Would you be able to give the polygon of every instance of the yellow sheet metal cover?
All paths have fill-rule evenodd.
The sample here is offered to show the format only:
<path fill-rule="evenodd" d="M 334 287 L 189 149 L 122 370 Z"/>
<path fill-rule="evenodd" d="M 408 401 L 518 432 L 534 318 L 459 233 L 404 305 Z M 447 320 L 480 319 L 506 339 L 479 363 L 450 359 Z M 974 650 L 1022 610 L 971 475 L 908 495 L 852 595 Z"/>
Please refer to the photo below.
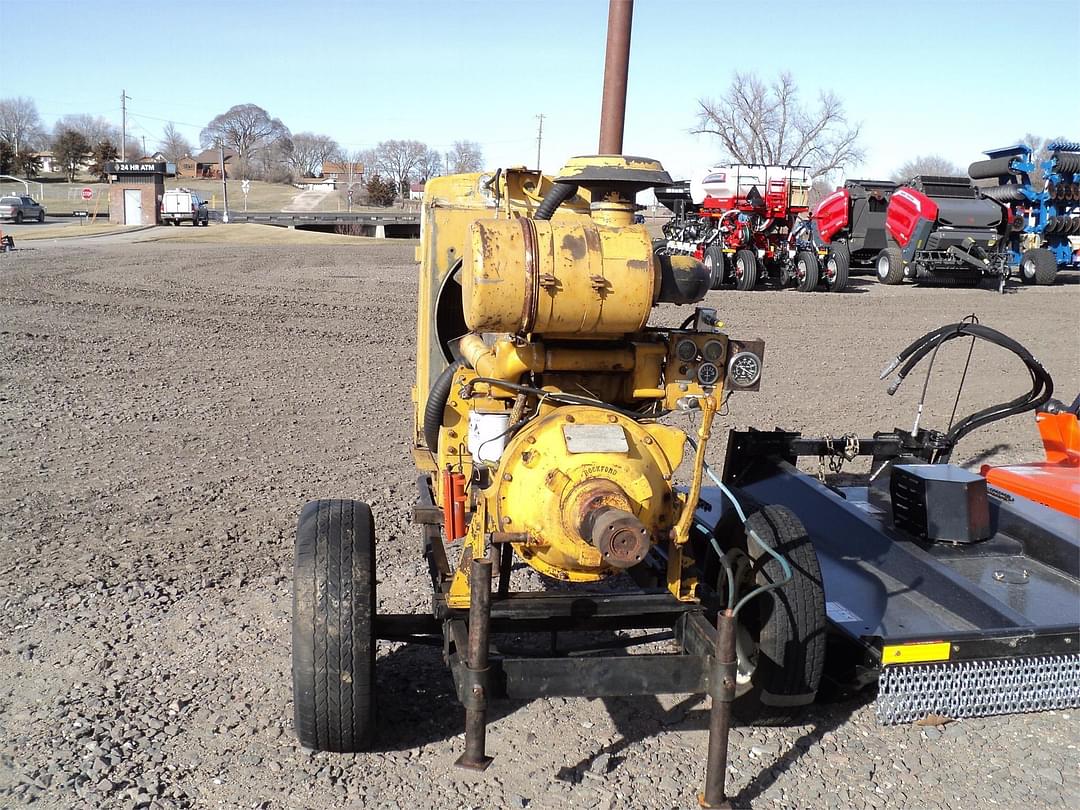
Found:
<path fill-rule="evenodd" d="M 882 652 L 882 665 L 945 661 L 950 658 L 951 642 L 931 642 L 929 643 L 917 643 L 898 645 L 886 645 Z"/>

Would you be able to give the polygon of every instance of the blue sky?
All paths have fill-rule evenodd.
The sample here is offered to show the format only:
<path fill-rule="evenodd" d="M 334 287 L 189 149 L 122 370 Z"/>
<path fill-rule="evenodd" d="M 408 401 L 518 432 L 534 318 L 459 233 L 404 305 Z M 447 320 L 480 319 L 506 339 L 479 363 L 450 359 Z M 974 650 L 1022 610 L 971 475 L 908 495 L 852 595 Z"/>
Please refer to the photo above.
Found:
<path fill-rule="evenodd" d="M 443 150 L 458 138 L 478 141 L 490 166 L 535 163 L 537 113 L 545 113 L 542 166 L 554 172 L 566 157 L 596 150 L 607 12 L 607 0 L 392 0 L 281 2 L 160 3 L 117 0 L 0 0 L 1 50 L 25 55 L 32 69 L 0 75 L 0 97 L 32 96 L 46 124 L 67 113 L 104 115 L 120 123 L 120 89 L 128 91 L 131 132 L 153 144 L 169 119 L 195 142 L 206 121 L 235 103 L 256 102 L 295 131 L 325 132 L 352 148 L 367 148 L 387 138 L 415 138 Z M 677 177 L 717 158 L 714 140 L 690 134 L 698 98 L 721 95 L 736 69 L 770 77 L 785 69 L 794 72 L 806 102 L 827 89 L 842 97 L 850 119 L 862 123 L 867 160 L 848 169 L 851 176 L 882 176 L 916 154 L 939 153 L 964 167 L 985 149 L 1011 143 L 1025 132 L 1080 139 L 1080 1 L 912 0 L 905 2 L 721 2 L 717 0 L 636 0 L 624 151 L 658 158 Z"/>

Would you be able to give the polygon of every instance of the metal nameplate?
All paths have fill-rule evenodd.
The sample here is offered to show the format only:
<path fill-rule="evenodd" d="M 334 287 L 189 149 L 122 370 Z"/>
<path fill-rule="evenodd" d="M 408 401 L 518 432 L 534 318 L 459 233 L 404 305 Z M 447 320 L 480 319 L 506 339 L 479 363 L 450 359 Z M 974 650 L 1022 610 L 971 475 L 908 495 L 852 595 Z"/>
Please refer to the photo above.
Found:
<path fill-rule="evenodd" d="M 610 425 L 564 424 L 563 430 L 567 453 L 627 453 L 629 448 L 624 429 L 619 425 Z"/>

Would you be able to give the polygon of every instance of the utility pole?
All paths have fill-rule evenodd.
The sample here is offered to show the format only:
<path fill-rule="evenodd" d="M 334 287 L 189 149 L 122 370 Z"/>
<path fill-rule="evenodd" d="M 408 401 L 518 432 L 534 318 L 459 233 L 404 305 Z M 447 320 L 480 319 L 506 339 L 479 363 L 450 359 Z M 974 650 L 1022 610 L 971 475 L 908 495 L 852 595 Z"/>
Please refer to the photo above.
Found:
<path fill-rule="evenodd" d="M 542 141 L 543 125 L 545 114 L 538 114 L 537 117 L 539 123 L 537 139 L 537 149 L 536 166 L 538 171 L 540 170 L 541 148 Z"/>
<path fill-rule="evenodd" d="M 121 161 L 126 161 L 126 101 L 131 100 L 130 97 L 126 96 L 126 90 L 122 90 L 121 96 L 122 114 L 122 125 L 121 150 Z"/>
<path fill-rule="evenodd" d="M 224 154 L 223 141 L 219 141 L 219 152 L 220 166 L 223 188 L 223 214 L 222 221 L 225 225 L 229 223 L 229 215 L 227 191 L 227 183 L 224 159 Z"/>

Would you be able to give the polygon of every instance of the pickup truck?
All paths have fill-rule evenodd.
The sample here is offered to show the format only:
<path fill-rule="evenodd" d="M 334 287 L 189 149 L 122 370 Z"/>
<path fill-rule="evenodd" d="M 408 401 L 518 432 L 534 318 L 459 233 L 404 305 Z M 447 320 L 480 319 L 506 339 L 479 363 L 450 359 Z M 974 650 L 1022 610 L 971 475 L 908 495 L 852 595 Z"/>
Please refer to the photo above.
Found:
<path fill-rule="evenodd" d="M 26 220 L 35 220 L 40 223 L 45 221 L 46 208 L 28 196 L 5 196 L 0 199 L 0 219 L 7 219 L 19 224 Z"/>
<path fill-rule="evenodd" d="M 200 199 L 196 192 L 185 189 L 173 189 L 164 192 L 161 203 L 160 214 L 162 223 L 177 225 L 182 222 L 189 221 L 195 226 L 208 224 L 209 214 L 205 201 Z"/>

